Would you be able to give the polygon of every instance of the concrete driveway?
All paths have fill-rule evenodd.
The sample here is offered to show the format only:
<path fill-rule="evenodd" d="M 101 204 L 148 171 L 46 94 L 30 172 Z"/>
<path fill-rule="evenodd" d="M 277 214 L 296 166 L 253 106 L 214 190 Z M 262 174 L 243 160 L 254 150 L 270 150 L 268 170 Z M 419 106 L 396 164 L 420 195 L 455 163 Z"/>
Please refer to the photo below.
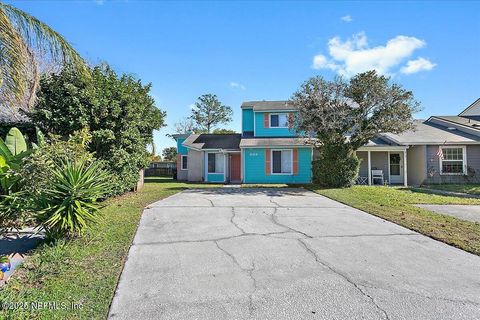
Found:
<path fill-rule="evenodd" d="M 144 213 L 116 292 L 109 315 L 113 319 L 386 319 L 480 319 L 480 258 L 342 204 L 302 189 L 223 189 L 187 190 L 149 206 Z"/>
<path fill-rule="evenodd" d="M 439 205 L 421 204 L 417 204 L 417 206 L 440 214 L 453 216 L 461 219 L 480 223 L 480 205 Z"/>

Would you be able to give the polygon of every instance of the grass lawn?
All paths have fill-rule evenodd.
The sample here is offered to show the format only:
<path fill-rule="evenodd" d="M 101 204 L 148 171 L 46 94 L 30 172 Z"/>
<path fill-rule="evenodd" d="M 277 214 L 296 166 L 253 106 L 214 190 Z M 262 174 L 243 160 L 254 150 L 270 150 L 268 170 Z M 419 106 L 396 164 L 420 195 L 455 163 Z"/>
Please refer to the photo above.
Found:
<path fill-rule="evenodd" d="M 447 191 L 463 193 L 478 195 L 480 195 L 480 184 L 434 184 L 430 185 L 423 186 L 423 187 L 433 189 Z"/>
<path fill-rule="evenodd" d="M 343 203 L 390 221 L 438 240 L 480 256 L 480 224 L 434 213 L 416 206 L 412 204 L 473 204 L 480 205 L 480 199 L 474 199 L 435 195 L 403 188 L 355 186 L 351 188 L 339 189 L 323 189 L 315 187 L 310 187 L 313 191 Z"/>
<path fill-rule="evenodd" d="M 132 193 L 107 201 L 99 223 L 92 227 L 83 237 L 54 246 L 43 245 L 34 250 L 31 257 L 25 260 L 23 266 L 16 272 L 7 285 L 0 289 L 0 308 L 6 304 L 17 303 L 27 303 L 26 310 L 0 310 L 0 319 L 102 319 L 106 318 L 122 268 L 135 233 L 143 208 L 151 203 L 174 194 L 186 188 L 199 187 L 213 187 L 217 185 L 200 185 L 180 183 L 164 178 L 148 178 L 143 190 L 138 193 Z M 31 302 L 44 302 L 57 303 L 58 310 L 32 310 Z M 79 309 L 72 310 L 70 303 L 83 304 Z M 67 309 L 61 309 L 63 303 L 67 305 Z"/>

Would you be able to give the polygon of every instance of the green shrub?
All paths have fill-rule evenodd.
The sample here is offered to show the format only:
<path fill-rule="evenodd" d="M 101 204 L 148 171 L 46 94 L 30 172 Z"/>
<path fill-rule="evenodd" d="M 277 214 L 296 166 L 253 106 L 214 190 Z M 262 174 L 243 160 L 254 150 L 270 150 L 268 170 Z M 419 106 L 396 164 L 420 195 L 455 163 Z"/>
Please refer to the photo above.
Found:
<path fill-rule="evenodd" d="M 11 229 L 18 229 L 27 223 L 31 217 L 28 213 L 31 200 L 30 194 L 23 191 L 25 183 L 20 172 L 24 165 L 25 159 L 32 153 L 33 149 L 28 147 L 26 139 L 20 131 L 16 128 L 11 128 L 7 134 L 5 141 L 0 138 L 0 235 Z"/>
<path fill-rule="evenodd" d="M 29 157 L 25 159 L 25 163 L 19 173 L 24 181 L 24 189 L 32 195 L 39 194 L 43 189 L 47 188 L 52 178 L 52 169 L 56 166 L 61 165 L 67 161 L 73 162 L 83 160 L 89 162 L 93 162 L 95 158 L 93 153 L 87 151 L 87 147 L 91 140 L 91 136 L 87 129 L 83 129 L 75 132 L 65 140 L 57 136 L 53 135 L 49 137 L 49 143 L 42 143 L 41 147 L 37 148 Z"/>
<path fill-rule="evenodd" d="M 31 195 L 26 192 L 22 191 L 18 191 L 7 195 L 1 195 L 0 206 L 0 235 L 8 232 L 12 229 L 19 229 L 26 225 L 30 225 L 33 220 L 32 212 L 30 209 L 32 205 L 32 199 Z"/>
<path fill-rule="evenodd" d="M 92 141 L 88 146 L 88 150 L 95 153 L 96 158 L 108 162 L 109 168 L 114 176 L 112 182 L 114 186 L 113 193 L 117 194 L 133 189 L 138 180 L 140 170 L 148 166 L 148 159 L 149 153 L 147 148 L 153 140 L 153 131 L 159 129 L 164 126 L 165 112 L 157 108 L 154 99 L 149 95 L 151 84 L 144 85 L 137 79 L 130 75 L 118 75 L 109 67 L 105 65 L 96 67 L 91 70 L 91 77 L 83 77 L 73 70 L 65 68 L 60 73 L 42 77 L 37 102 L 29 116 L 36 125 L 48 134 L 57 134 L 64 138 L 83 128 L 88 128 L 92 136 Z"/>
<path fill-rule="evenodd" d="M 347 145 L 334 144 L 329 145 L 323 145 L 319 150 L 319 155 L 318 159 L 312 162 L 313 176 L 313 181 L 318 184 L 325 187 L 348 187 L 354 184 L 358 176 L 360 161 L 353 152 L 351 152 Z"/>
<path fill-rule="evenodd" d="M 60 164 L 55 163 L 53 169 L 51 169 L 52 179 L 46 189 L 41 192 L 35 200 L 38 211 L 36 218 L 39 226 L 43 227 L 47 231 L 47 236 L 57 238 L 63 236 L 81 234 L 90 223 L 95 221 L 99 210 L 98 200 L 102 198 L 108 193 L 110 176 L 100 162 L 91 162 L 84 159 L 76 161 L 66 161 Z"/>

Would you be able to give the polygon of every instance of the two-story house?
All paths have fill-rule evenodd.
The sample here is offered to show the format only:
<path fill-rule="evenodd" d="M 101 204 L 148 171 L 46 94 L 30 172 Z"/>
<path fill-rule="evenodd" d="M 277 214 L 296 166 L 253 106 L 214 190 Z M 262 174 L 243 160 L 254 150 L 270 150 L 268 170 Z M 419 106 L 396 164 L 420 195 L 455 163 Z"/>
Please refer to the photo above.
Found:
<path fill-rule="evenodd" d="M 179 180 L 212 182 L 255 183 L 310 183 L 312 175 L 311 170 L 311 165 L 313 154 L 312 147 L 305 144 L 305 139 L 297 136 L 295 132 L 288 127 L 288 119 L 297 111 L 286 101 L 254 101 L 242 103 L 242 134 L 187 134 L 173 135 L 177 142 L 178 155 L 177 166 L 177 176 Z"/>
<path fill-rule="evenodd" d="M 287 101 L 252 101 L 242 103 L 242 134 L 192 134 L 174 135 L 178 147 L 177 176 L 179 180 L 227 183 L 310 183 L 312 179 L 312 161 L 314 157 L 314 150 L 305 140 L 288 127 L 288 119 L 298 111 Z M 361 160 L 358 184 L 385 184 L 416 185 L 424 183 L 473 182 L 480 182 L 480 98 L 457 116 L 432 116 L 427 121 L 419 120 L 415 121 L 416 129 L 399 135 L 386 133 L 379 135 L 357 150 L 357 155 Z"/>

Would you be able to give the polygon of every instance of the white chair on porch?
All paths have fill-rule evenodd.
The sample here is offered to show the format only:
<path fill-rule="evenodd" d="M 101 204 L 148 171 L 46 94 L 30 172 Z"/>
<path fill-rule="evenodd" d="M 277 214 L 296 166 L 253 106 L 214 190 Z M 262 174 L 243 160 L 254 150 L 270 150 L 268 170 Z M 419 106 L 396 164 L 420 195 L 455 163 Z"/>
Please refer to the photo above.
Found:
<path fill-rule="evenodd" d="M 368 185 L 368 177 L 363 176 L 359 176 L 357 179 L 356 184 L 359 185 Z"/>
<path fill-rule="evenodd" d="M 383 170 L 371 170 L 371 174 L 372 184 L 375 184 L 375 180 L 380 181 L 380 184 L 383 185 L 384 185 L 384 179 Z"/>

